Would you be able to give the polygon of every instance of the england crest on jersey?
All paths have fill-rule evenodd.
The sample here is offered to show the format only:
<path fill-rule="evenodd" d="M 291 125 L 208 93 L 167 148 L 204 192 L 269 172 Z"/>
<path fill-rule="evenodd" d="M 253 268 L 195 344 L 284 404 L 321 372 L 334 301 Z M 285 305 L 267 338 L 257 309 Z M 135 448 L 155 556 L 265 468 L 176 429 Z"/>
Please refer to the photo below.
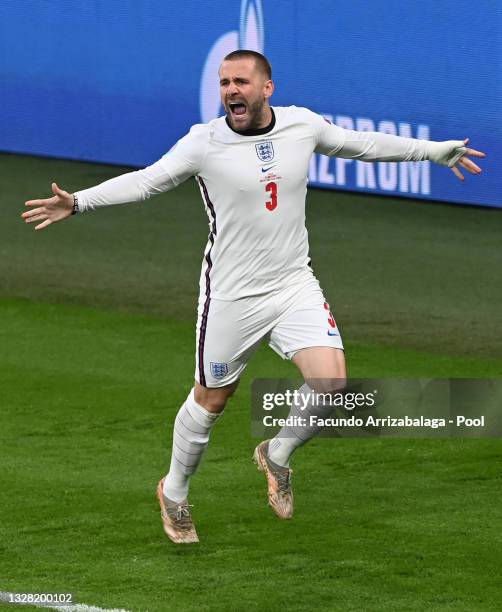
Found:
<path fill-rule="evenodd" d="M 228 367 L 227 363 L 224 363 L 210 362 L 210 367 L 211 375 L 215 378 L 219 379 L 224 377 L 228 372 Z"/>
<path fill-rule="evenodd" d="M 259 159 L 264 162 L 268 162 L 274 159 L 274 150 L 273 145 L 271 141 L 264 141 L 266 142 L 261 142 L 255 145 L 257 154 Z"/>

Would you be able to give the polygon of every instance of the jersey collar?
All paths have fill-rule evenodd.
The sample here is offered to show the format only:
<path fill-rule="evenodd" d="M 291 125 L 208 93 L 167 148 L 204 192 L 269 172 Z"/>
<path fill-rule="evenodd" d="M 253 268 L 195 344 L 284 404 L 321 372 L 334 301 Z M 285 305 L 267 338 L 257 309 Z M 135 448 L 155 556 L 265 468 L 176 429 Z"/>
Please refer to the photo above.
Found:
<path fill-rule="evenodd" d="M 276 119 L 274 111 L 272 107 L 271 108 L 272 117 L 271 121 L 268 126 L 262 128 L 250 129 L 242 131 L 238 131 L 233 129 L 229 121 L 227 116 L 225 116 L 225 120 L 228 127 L 234 132 L 242 136 L 252 136 L 263 135 L 269 133 L 275 127 Z"/>

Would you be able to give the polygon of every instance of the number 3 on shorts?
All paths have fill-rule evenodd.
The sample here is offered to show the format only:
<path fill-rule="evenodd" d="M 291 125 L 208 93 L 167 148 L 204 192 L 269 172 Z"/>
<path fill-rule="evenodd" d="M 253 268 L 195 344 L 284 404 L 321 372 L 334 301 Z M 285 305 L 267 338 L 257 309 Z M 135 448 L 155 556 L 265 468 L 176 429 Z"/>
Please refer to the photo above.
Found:
<path fill-rule="evenodd" d="M 265 188 L 266 192 L 270 192 L 271 197 L 271 201 L 266 202 L 266 208 L 270 211 L 274 211 L 277 206 L 277 184 L 274 182 L 268 182 Z"/>

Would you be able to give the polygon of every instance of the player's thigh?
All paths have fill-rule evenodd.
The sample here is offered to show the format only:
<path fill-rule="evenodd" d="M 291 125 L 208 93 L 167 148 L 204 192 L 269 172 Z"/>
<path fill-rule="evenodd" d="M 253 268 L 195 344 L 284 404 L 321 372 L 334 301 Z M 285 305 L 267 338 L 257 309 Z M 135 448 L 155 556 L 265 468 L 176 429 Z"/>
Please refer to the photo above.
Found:
<path fill-rule="evenodd" d="M 268 332 L 267 323 L 267 308 L 251 298 L 232 301 L 214 300 L 199 302 L 196 347 L 196 365 L 195 378 L 199 385 L 207 389 L 227 387 L 238 381 L 244 370 L 249 360 L 257 349 L 264 335 Z"/>
<path fill-rule="evenodd" d="M 345 361 L 342 338 L 334 317 L 319 285 L 318 281 L 313 276 L 297 287 L 292 287 L 285 292 L 283 298 L 285 306 L 284 311 L 270 334 L 270 346 L 285 358 L 292 360 L 299 369 L 306 382 L 317 380 L 316 387 L 320 385 L 326 390 L 343 387 L 346 376 Z"/>

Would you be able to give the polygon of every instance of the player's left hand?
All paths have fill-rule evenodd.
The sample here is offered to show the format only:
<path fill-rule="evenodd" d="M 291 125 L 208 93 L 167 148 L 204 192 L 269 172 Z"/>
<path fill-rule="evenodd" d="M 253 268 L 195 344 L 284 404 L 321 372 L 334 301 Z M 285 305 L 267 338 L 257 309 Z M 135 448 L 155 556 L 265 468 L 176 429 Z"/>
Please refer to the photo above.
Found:
<path fill-rule="evenodd" d="M 465 146 L 469 143 L 469 138 L 465 138 L 463 142 L 465 151 L 461 157 L 451 166 L 451 170 L 459 180 L 463 181 L 464 177 L 458 166 L 475 175 L 482 172 L 481 168 L 468 157 L 469 156 L 483 158 L 487 155 L 483 152 Z"/>
<path fill-rule="evenodd" d="M 467 138 L 462 141 L 457 141 L 429 142 L 430 147 L 429 152 L 429 159 L 441 165 L 448 166 L 459 180 L 463 181 L 464 177 L 459 168 L 462 168 L 470 173 L 475 175 L 481 173 L 481 168 L 468 157 L 474 157 L 483 158 L 487 155 L 483 152 L 468 148 L 469 139 Z"/>

